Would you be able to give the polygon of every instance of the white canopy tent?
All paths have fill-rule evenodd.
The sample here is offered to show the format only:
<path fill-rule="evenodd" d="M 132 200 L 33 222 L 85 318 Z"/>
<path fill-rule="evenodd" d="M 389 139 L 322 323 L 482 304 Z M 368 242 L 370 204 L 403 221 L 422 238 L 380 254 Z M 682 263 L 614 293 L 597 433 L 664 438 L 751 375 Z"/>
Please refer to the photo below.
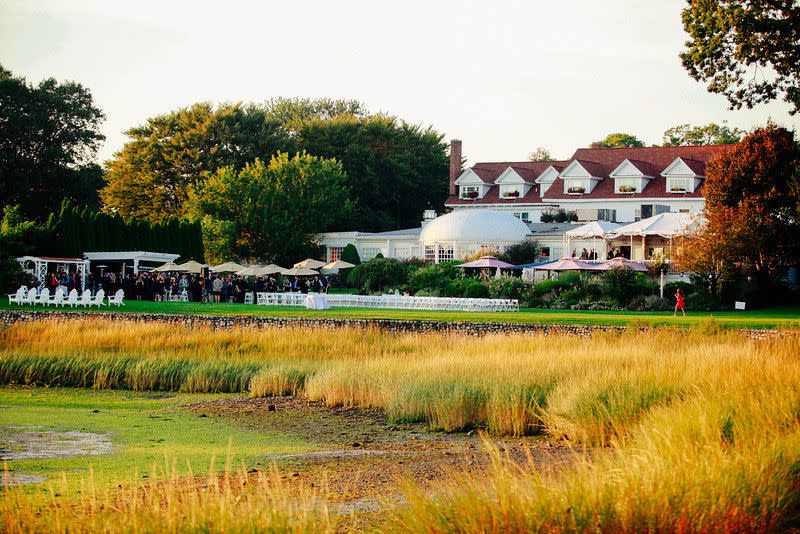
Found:
<path fill-rule="evenodd" d="M 60 268 L 74 268 L 75 275 L 80 281 L 81 291 L 85 286 L 85 276 L 89 268 L 89 263 L 86 259 L 80 258 L 51 257 L 37 256 L 23 256 L 16 258 L 23 270 L 35 276 L 39 282 L 39 288 L 44 287 L 49 269 L 49 265 L 54 264 L 56 270 Z"/>
<path fill-rule="evenodd" d="M 597 249 L 597 240 L 599 239 L 603 246 L 601 252 L 598 252 L 598 259 L 605 259 L 607 255 L 607 244 L 605 237 L 608 233 L 619 228 L 621 225 L 617 223 L 606 221 L 593 221 L 568 231 L 564 235 L 564 247 L 565 255 L 569 255 L 570 245 L 572 240 L 592 240 L 592 248 Z"/>
<path fill-rule="evenodd" d="M 614 230 L 610 231 L 607 235 L 612 238 L 624 236 L 636 237 L 659 236 L 666 238 L 671 238 L 689 234 L 705 223 L 705 219 L 701 216 L 688 213 L 676 212 L 666 212 L 658 215 L 619 227 Z"/>
<path fill-rule="evenodd" d="M 132 272 L 137 275 L 141 267 L 146 267 L 141 265 L 142 263 L 151 264 L 162 265 L 166 263 L 173 262 L 180 256 L 176 254 L 142 251 L 114 251 L 112 252 L 88 252 L 84 253 L 84 258 L 90 262 L 121 263 L 122 267 L 119 271 L 124 273 L 126 267 L 132 264 Z"/>

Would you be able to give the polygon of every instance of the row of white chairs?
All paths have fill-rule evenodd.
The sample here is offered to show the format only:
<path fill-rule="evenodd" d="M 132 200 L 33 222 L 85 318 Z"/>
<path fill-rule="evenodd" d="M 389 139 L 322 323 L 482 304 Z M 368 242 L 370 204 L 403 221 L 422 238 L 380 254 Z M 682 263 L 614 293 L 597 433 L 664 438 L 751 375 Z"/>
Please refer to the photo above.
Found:
<path fill-rule="evenodd" d="M 124 305 L 124 291 L 121 289 L 107 299 L 106 304 L 105 292 L 101 288 L 94 296 L 88 288 L 79 296 L 77 289 L 72 289 L 67 295 L 62 287 L 57 287 L 54 294 L 51 298 L 49 289 L 45 287 L 40 290 L 34 288 L 28 289 L 22 285 L 16 293 L 8 295 L 10 304 L 24 305 L 63 306 L 89 306 L 115 305 L 119 307 Z"/>
<path fill-rule="evenodd" d="M 423 297 L 392 295 L 383 295 L 377 296 L 363 295 L 327 294 L 326 299 L 331 306 L 376 308 L 458 311 L 493 312 L 506 312 L 519 311 L 519 302 L 515 299 L 461 298 L 439 297 Z M 260 305 L 275 306 L 304 306 L 306 295 L 301 293 L 261 293 L 257 294 L 256 304 Z"/>

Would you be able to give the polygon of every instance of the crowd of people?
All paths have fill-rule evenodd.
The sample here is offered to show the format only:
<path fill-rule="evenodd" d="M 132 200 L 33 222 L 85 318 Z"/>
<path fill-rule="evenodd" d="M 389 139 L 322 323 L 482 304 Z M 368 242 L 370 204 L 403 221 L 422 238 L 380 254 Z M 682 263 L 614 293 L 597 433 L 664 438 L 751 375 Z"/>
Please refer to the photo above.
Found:
<path fill-rule="evenodd" d="M 600 257 L 593 247 L 590 251 L 585 248 L 584 247 L 578 255 L 577 249 L 573 249 L 571 255 L 572 259 L 586 260 L 591 261 L 596 260 Z M 606 257 L 607 260 L 619 257 L 626 257 L 620 248 L 613 248 L 608 250 Z"/>
<path fill-rule="evenodd" d="M 126 300 L 140 300 L 161 301 L 176 300 L 176 296 L 191 302 L 244 302 L 246 293 L 251 292 L 274 292 L 327 293 L 330 283 L 329 277 L 323 275 L 308 277 L 276 276 L 254 277 L 247 278 L 233 274 L 222 274 L 208 273 L 208 277 L 199 274 L 145 272 L 124 274 L 108 271 L 97 274 L 87 272 L 82 285 L 80 272 L 61 270 L 48 274 L 44 284 L 53 295 L 59 287 L 65 294 L 74 289 L 90 289 L 94 295 L 101 288 L 106 295 L 112 295 L 122 288 Z M 29 281 L 28 288 L 39 287 L 40 281 L 34 276 Z"/>

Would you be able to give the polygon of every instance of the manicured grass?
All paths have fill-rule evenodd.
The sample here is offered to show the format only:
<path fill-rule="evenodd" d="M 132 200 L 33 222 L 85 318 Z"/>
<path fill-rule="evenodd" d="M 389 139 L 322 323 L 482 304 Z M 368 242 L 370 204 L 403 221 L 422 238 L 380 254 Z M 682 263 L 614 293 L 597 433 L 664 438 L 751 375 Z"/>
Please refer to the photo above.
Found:
<path fill-rule="evenodd" d="M 195 474 L 207 473 L 213 458 L 217 469 L 224 468 L 228 455 L 232 454 L 237 466 L 242 462 L 249 467 L 260 461 L 265 464 L 263 455 L 305 452 L 319 447 L 293 436 L 247 429 L 221 418 L 201 417 L 180 408 L 184 404 L 221 397 L 217 395 L 157 394 L 125 391 L 55 388 L 0 387 L 0 441 L 2 441 L 2 428 L 7 426 L 38 427 L 43 431 L 78 431 L 108 435 L 113 445 L 110 454 L 51 459 L 8 461 L 9 468 L 18 473 L 36 474 L 58 479 L 63 471 L 70 488 L 77 490 L 80 479 L 87 478 L 90 466 L 94 472 L 94 480 L 100 487 L 149 474 L 155 464 L 164 467 L 165 459 L 172 469 L 172 461 L 178 474 L 187 473 L 187 462 Z M 46 485 L 29 486 L 30 491 L 45 491 Z"/>
<path fill-rule="evenodd" d="M 518 312 L 495 313 L 355 308 L 334 308 L 323 311 L 308 310 L 300 307 L 287 307 L 234 304 L 164 303 L 144 301 L 128 301 L 124 307 L 101 307 L 99 311 L 119 311 L 129 313 L 155 313 L 217 315 L 241 315 L 275 317 L 360 318 L 479 322 L 502 322 L 522 324 L 607 325 L 624 326 L 628 325 L 692 327 L 707 324 L 712 318 L 716 325 L 722 328 L 736 328 L 795 329 L 800 328 L 800 307 L 776 308 L 749 311 L 699 312 L 689 312 L 687 317 L 673 317 L 671 312 L 580 311 L 543 309 L 523 309 Z M 3 298 L 0 309 L 20 309 L 53 310 L 54 308 L 9 305 Z"/>

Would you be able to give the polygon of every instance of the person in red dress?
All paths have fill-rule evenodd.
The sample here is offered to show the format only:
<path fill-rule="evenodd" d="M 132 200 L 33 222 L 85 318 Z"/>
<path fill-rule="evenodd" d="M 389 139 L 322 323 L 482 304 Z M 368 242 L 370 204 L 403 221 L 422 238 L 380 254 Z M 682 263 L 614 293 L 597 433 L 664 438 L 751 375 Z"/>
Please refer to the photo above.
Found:
<path fill-rule="evenodd" d="M 678 309 L 682 311 L 684 316 L 686 316 L 684 298 L 684 296 L 680 288 L 677 288 L 675 296 L 676 298 L 676 303 L 675 310 L 673 316 L 676 316 Z"/>

